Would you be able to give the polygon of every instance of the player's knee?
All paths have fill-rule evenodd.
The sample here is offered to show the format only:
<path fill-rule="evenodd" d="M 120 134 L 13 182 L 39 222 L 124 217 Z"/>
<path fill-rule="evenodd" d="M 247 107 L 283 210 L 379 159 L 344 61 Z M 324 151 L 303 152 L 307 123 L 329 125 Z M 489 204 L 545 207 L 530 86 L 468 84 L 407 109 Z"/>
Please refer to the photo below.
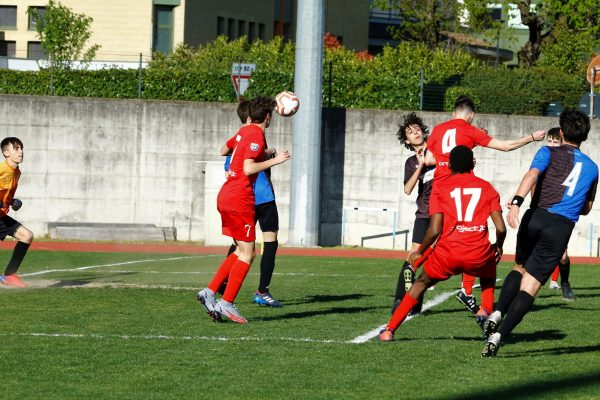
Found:
<path fill-rule="evenodd" d="M 518 272 L 522 275 L 526 272 L 525 268 L 521 265 L 520 264 L 516 264 L 513 269 L 514 270 Z"/>
<path fill-rule="evenodd" d="M 34 237 L 33 232 L 23 226 L 21 226 L 18 230 L 17 232 L 16 239 L 20 241 L 29 244 L 33 243 L 32 242 Z"/>

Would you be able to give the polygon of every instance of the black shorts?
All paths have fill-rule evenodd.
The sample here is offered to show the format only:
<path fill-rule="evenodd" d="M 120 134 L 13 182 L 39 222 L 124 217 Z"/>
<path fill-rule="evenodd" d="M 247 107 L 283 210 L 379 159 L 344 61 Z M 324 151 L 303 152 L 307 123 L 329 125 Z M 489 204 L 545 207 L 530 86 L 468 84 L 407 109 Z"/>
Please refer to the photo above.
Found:
<path fill-rule="evenodd" d="M 255 218 L 258 222 L 260 226 L 261 232 L 278 232 L 279 228 L 278 210 L 275 201 L 264 203 L 259 205 L 255 205 Z"/>
<path fill-rule="evenodd" d="M 543 284 L 548 280 L 567 247 L 575 223 L 567 218 L 557 214 L 553 214 L 542 208 L 527 210 L 522 218 L 517 236 L 517 242 L 515 260 L 517 264 L 523 265 L 527 272 Z"/>
<path fill-rule="evenodd" d="M 16 232 L 21 225 L 20 223 L 9 216 L 5 215 L 6 216 L 0 217 L 0 240 L 4 240 L 8 236 L 13 236 L 14 238 Z"/>
<path fill-rule="evenodd" d="M 416 218 L 414 224 L 413 228 L 412 243 L 422 244 L 423 240 L 426 232 L 430 224 L 430 218 Z"/>

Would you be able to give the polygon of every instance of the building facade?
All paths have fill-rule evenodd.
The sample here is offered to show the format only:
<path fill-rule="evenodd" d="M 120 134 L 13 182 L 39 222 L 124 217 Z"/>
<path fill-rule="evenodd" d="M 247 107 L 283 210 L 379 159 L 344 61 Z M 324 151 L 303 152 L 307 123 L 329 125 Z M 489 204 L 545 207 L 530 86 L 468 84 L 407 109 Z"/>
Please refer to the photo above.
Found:
<path fill-rule="evenodd" d="M 93 33 L 88 43 L 101 45 L 95 59 L 103 61 L 138 61 L 141 55 L 145 62 L 150 60 L 154 51 L 169 53 L 181 42 L 194 47 L 205 44 L 222 35 L 232 39 L 247 35 L 249 41 L 260 40 L 269 41 L 277 34 L 291 40 L 295 40 L 297 0 L 105 0 L 101 1 L 71 0 L 60 0 L 59 3 L 78 13 L 93 18 L 91 29 Z M 29 16 L 28 11 L 31 7 L 44 14 L 48 2 L 43 0 L 0 0 L 0 57 L 31 59 L 39 59 L 44 57 L 35 27 L 35 20 Z M 359 51 L 368 49 L 368 25 L 369 3 L 362 0 L 325 0 L 325 30 L 340 38 L 346 47 Z"/>

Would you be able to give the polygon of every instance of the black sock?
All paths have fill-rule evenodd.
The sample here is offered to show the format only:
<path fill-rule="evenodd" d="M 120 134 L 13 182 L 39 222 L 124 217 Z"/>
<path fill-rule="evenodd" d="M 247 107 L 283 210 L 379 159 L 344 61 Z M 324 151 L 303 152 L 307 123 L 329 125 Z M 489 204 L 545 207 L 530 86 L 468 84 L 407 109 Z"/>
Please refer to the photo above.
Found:
<path fill-rule="evenodd" d="M 29 248 L 30 244 L 19 241 L 16 245 L 13 252 L 12 256 L 6 268 L 4 275 L 6 276 L 11 275 L 16 273 Z"/>
<path fill-rule="evenodd" d="M 502 337 L 506 337 L 522 320 L 531 308 L 534 301 L 534 297 L 524 291 L 520 291 L 514 298 L 509 307 L 498 331 Z"/>
<path fill-rule="evenodd" d="M 559 266 L 561 281 L 561 283 L 568 283 L 569 281 L 570 267 L 570 260 L 568 257 L 565 264 L 561 262 L 559 262 Z"/>
<path fill-rule="evenodd" d="M 406 292 L 404 276 L 404 272 L 405 268 L 410 266 L 410 264 L 406 260 L 400 270 L 400 271 L 397 283 L 397 284 L 394 301 L 399 300 L 401 301 L 405 295 Z"/>
<path fill-rule="evenodd" d="M 520 289 L 520 285 L 522 278 L 522 274 L 515 270 L 512 270 L 506 277 L 502 286 L 499 297 L 498 301 L 493 309 L 496 311 L 500 311 L 502 315 L 506 314 L 508 308 L 511 302 L 516 296 Z"/>
<path fill-rule="evenodd" d="M 263 247 L 263 253 L 261 258 L 260 271 L 260 277 L 258 289 L 259 292 L 264 293 L 268 292 L 268 288 L 270 284 L 273 273 L 275 266 L 275 258 L 278 246 L 278 240 L 271 242 L 264 242 Z"/>

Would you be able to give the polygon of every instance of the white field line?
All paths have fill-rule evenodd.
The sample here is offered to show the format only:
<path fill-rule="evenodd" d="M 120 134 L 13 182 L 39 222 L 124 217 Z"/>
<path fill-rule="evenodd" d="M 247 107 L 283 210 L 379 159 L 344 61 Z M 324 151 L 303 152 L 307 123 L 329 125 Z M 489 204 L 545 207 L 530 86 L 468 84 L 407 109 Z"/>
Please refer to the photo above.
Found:
<path fill-rule="evenodd" d="M 444 302 L 451 297 L 457 294 L 459 290 L 451 292 L 445 292 L 437 296 L 423 304 L 422 311 L 425 311 L 434 307 Z M 372 339 L 378 335 L 382 329 L 384 329 L 386 325 L 384 324 L 370 331 L 365 334 L 359 336 L 350 341 L 350 343 L 355 343 L 357 344 L 364 343 Z M 418 315 L 408 316 L 404 322 L 408 321 L 420 315 L 421 314 L 416 314 Z"/>
<path fill-rule="evenodd" d="M 76 268 L 66 269 L 53 269 L 23 274 L 19 274 L 23 277 L 28 276 L 34 276 L 57 272 L 66 272 L 79 271 L 98 268 L 118 266 L 152 262 L 170 261 L 186 259 L 195 258 L 199 256 L 186 256 L 184 257 L 178 257 L 155 259 L 151 259 L 139 260 L 123 262 L 106 264 L 87 266 L 80 267 Z"/>
<path fill-rule="evenodd" d="M 167 340 L 190 341 L 219 341 L 226 342 L 249 341 L 259 342 L 268 341 L 303 342 L 307 343 L 350 344 L 351 341 L 303 338 L 279 337 L 267 338 L 269 337 L 229 337 L 207 336 L 183 336 L 161 335 L 114 335 L 92 334 L 60 333 L 38 333 L 32 332 L 30 333 L 0 333 L 0 336 L 42 337 L 61 338 L 78 338 L 101 339 L 143 340 Z"/>

